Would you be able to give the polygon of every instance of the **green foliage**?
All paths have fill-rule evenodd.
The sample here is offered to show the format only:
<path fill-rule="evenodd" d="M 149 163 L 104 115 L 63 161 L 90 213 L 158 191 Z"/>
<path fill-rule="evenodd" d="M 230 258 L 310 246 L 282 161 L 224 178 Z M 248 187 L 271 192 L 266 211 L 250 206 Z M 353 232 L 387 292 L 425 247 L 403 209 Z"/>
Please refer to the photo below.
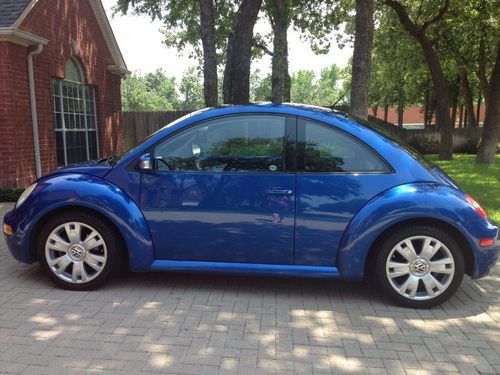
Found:
<path fill-rule="evenodd" d="M 282 138 L 269 139 L 269 138 L 232 138 L 225 141 L 216 142 L 207 153 L 210 155 L 214 155 L 230 157 L 251 157 L 260 156 L 265 157 L 271 155 L 281 155 L 283 148 L 283 142 Z"/>
<path fill-rule="evenodd" d="M 341 69 L 334 64 L 329 67 L 325 68 L 321 70 L 319 79 L 318 83 L 318 96 L 317 101 L 318 105 L 328 107 L 333 105 L 339 98 L 341 94 L 338 87 L 338 83 L 341 78 Z"/>
<path fill-rule="evenodd" d="M 382 106 L 386 105 L 396 106 L 401 98 L 406 105 L 419 104 L 423 103 L 423 94 L 426 86 L 430 84 L 431 79 L 420 47 L 416 41 L 403 30 L 396 16 L 391 12 L 385 12 L 379 15 L 380 26 L 375 30 L 373 49 L 372 72 L 370 83 L 369 99 L 371 106 Z"/>
<path fill-rule="evenodd" d="M 341 79 L 341 71 L 334 63 L 333 65 L 322 70 L 319 77 L 316 77 L 315 73 L 311 70 L 300 70 L 292 75 L 291 80 L 291 98 L 292 102 L 308 104 L 328 107 L 336 103 L 341 96 L 341 91 L 338 86 L 338 84 Z"/>
<path fill-rule="evenodd" d="M 11 188 L 13 189 L 0 189 L 0 202 L 16 202 L 24 190 L 25 189 L 15 189 Z"/>
<path fill-rule="evenodd" d="M 192 67 L 185 71 L 181 79 L 181 82 L 179 88 L 182 97 L 180 106 L 182 110 L 193 110 L 200 109 L 204 107 L 204 99 L 202 79 L 199 69 Z"/>
<path fill-rule="evenodd" d="M 490 72 L 494 63 L 496 44 L 500 37 L 500 8 L 497 0 L 450 0 L 450 5 L 442 20 L 432 25 L 427 29 L 426 34 L 432 42 L 449 85 L 450 94 L 454 96 L 461 93 L 456 79 L 460 68 L 467 70 L 474 101 L 480 96 L 478 75 L 480 63 L 484 63 L 486 75 Z M 431 96 L 435 96 L 431 78 L 420 46 L 402 27 L 395 13 L 389 7 L 381 7 L 377 13 L 376 28 L 374 37 L 372 69 L 369 98 L 372 106 L 388 104 L 396 107 L 401 96 L 406 106 L 424 104 L 424 92 L 431 90 Z M 443 4 L 444 0 L 425 0 L 421 1 L 402 0 L 398 1 L 405 6 L 411 20 L 421 27 L 425 21 L 433 19 Z M 483 42 L 485 53 L 481 58 L 480 47 Z M 459 105 L 463 104 L 463 99 L 459 98 Z"/>
<path fill-rule="evenodd" d="M 433 155 L 430 159 L 437 164 L 456 181 L 462 189 L 476 199 L 483 207 L 491 218 L 497 222 L 500 222 L 500 194 L 498 194 L 498 188 L 500 185 L 500 155 L 496 155 L 496 163 L 491 165 L 474 164 L 474 155 L 465 155 L 455 154 L 453 160 L 449 161 L 443 161 L 437 160 L 437 156 Z"/>
<path fill-rule="evenodd" d="M 322 106 L 332 106 L 341 97 L 342 91 L 338 86 L 343 77 L 343 72 L 339 67 L 334 64 L 332 66 L 322 69 L 319 77 L 311 70 L 301 70 L 293 74 L 291 78 L 291 102 L 299 103 Z M 263 77 L 259 69 L 251 73 L 250 85 L 251 83 L 250 95 L 252 102 L 259 101 L 271 101 L 271 74 Z"/>
<path fill-rule="evenodd" d="M 199 19 L 200 11 L 198 1 L 188 0 L 171 1 L 167 0 L 118 0 L 114 10 L 123 14 L 130 12 L 137 14 L 149 15 L 152 20 L 158 19 L 162 21 L 165 27 L 162 30 L 165 37 L 165 45 L 177 48 L 180 51 L 186 51 L 188 46 L 193 48 L 190 57 L 202 60 L 201 32 Z M 236 10 L 236 1 L 228 0 L 219 0 L 214 1 L 215 9 L 215 19 L 216 41 L 217 50 L 219 55 L 219 60 L 222 61 L 226 46 L 227 41 L 227 37 L 231 30 L 233 17 Z"/>
<path fill-rule="evenodd" d="M 149 73 L 143 76 L 133 74 L 122 81 L 121 91 L 122 95 L 122 107 L 123 111 L 165 111 L 179 109 L 179 99 L 176 91 L 175 78 L 167 77 L 161 68 L 152 73 Z"/>
<path fill-rule="evenodd" d="M 291 101 L 296 103 L 313 104 L 317 104 L 318 100 L 318 87 L 314 70 L 300 70 L 292 75 L 291 80 Z"/>
<path fill-rule="evenodd" d="M 250 101 L 252 102 L 267 101 L 271 101 L 272 97 L 271 80 L 271 75 L 269 74 L 261 78 L 261 70 L 257 70 L 252 72 L 250 78 Z"/>

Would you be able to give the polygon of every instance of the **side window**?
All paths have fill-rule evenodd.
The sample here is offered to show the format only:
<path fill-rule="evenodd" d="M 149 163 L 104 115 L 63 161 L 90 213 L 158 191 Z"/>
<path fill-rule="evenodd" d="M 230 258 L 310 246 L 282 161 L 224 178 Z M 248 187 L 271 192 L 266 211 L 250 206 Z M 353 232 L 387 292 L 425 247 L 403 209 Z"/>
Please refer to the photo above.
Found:
<path fill-rule="evenodd" d="M 386 164 L 372 151 L 366 146 L 347 135 L 328 126 L 313 122 L 302 120 L 298 123 L 304 133 L 304 170 L 307 172 L 368 172 L 375 173 L 388 172 L 389 170 Z"/>
<path fill-rule="evenodd" d="M 217 172 L 256 171 L 279 172 L 284 170 L 285 117 L 266 115 L 249 115 L 220 118 L 199 124 L 169 138 L 156 147 L 153 154 L 156 159 L 157 169 L 161 171 L 208 171 Z"/>

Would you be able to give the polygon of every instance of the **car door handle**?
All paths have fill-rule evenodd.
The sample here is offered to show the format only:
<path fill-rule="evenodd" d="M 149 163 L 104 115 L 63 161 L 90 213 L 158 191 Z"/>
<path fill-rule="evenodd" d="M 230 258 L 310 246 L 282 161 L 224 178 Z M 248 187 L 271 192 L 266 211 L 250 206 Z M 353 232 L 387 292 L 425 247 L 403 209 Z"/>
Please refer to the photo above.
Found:
<path fill-rule="evenodd" d="M 265 191 L 266 194 L 275 195 L 292 195 L 292 190 L 284 189 L 270 189 Z"/>

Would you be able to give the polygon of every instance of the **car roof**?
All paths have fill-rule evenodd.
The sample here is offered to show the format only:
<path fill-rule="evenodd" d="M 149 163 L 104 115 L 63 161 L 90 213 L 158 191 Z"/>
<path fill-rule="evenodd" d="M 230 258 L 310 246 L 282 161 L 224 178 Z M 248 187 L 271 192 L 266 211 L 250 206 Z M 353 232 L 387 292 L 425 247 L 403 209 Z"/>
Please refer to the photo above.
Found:
<path fill-rule="evenodd" d="M 192 113 L 195 115 L 203 112 L 215 114 L 215 112 L 225 111 L 234 111 L 234 113 L 252 112 L 253 111 L 264 112 L 267 110 L 279 111 L 280 109 L 283 113 L 292 112 L 296 112 L 298 111 L 311 114 L 318 113 L 347 117 L 347 113 L 335 110 L 330 108 L 318 106 L 296 103 L 288 103 L 256 102 L 254 103 L 246 104 L 242 105 L 228 104 L 207 108 Z"/>

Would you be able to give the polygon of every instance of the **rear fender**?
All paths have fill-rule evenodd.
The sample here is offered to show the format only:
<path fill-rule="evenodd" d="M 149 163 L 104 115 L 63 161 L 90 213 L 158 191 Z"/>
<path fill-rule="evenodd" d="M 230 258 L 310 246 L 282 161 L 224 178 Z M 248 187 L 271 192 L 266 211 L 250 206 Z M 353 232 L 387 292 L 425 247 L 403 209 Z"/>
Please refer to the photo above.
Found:
<path fill-rule="evenodd" d="M 364 277 L 365 263 L 372 246 L 379 236 L 392 226 L 407 220 L 418 219 L 432 219 L 441 221 L 452 226 L 462 233 L 474 252 L 478 251 L 478 243 L 481 238 L 496 236 L 497 227 L 480 217 L 471 205 L 465 200 L 463 192 L 453 187 L 436 183 L 423 182 L 397 186 L 382 193 L 367 203 L 356 215 L 351 221 L 345 231 L 339 248 L 337 266 L 342 277 L 349 280 L 359 280 Z"/>

